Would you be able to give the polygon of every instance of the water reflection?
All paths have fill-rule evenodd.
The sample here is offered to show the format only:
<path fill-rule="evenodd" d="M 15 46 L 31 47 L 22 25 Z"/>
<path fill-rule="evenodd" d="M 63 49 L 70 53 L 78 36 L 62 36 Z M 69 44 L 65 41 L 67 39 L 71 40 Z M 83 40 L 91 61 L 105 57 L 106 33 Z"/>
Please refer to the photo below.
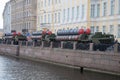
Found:
<path fill-rule="evenodd" d="M 36 62 L 25 60 L 18 59 L 10 57 L 2 56 L 0 56 L 0 80 L 120 80 L 120 76 L 111 75 L 99 73 L 87 71 L 83 71 L 85 72 L 82 74 L 80 74 L 80 71 L 75 69 L 73 69 L 62 67 L 57 66 L 53 65 L 40 62 Z"/>

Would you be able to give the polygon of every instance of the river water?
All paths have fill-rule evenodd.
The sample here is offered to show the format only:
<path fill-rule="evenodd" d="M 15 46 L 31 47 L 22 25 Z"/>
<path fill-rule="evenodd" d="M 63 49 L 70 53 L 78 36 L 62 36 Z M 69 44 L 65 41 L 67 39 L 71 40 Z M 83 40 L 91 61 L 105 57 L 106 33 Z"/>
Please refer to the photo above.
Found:
<path fill-rule="evenodd" d="M 79 70 L 75 69 L 74 69 L 63 67 L 58 66 L 46 63 L 41 62 L 37 62 L 21 59 L 14 58 L 12 57 L 4 56 L 0 55 L 0 80 L 120 80 L 120 76 L 107 74 L 100 73 L 88 71 L 84 71 L 84 72 L 82 75 Z"/>

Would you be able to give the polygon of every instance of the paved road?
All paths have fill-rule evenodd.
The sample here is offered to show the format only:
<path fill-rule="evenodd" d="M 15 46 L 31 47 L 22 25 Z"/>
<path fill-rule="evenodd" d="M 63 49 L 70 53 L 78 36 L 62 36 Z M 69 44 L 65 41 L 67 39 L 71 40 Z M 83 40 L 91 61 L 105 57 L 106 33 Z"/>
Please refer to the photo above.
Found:
<path fill-rule="evenodd" d="M 40 62 L 37 62 L 25 60 L 13 58 L 14 57 L 2 56 L 0 54 L 0 80 L 120 80 L 120 76 L 111 75 L 99 73 L 87 71 L 83 71 L 85 72 L 82 74 L 80 74 L 79 70 L 72 69 L 63 67 L 61 67 L 53 65 Z"/>

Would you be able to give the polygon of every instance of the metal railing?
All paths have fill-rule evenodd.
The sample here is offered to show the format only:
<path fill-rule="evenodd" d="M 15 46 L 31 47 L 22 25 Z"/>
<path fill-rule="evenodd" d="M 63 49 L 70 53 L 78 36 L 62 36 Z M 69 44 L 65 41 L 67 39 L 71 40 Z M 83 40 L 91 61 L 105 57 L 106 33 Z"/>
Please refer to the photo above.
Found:
<path fill-rule="evenodd" d="M 115 44 L 94 44 L 93 49 L 95 51 L 99 50 L 100 51 L 105 51 L 108 50 L 106 51 L 110 50 L 110 51 L 114 50 L 113 47 L 114 49 L 113 45 Z"/>
<path fill-rule="evenodd" d="M 61 46 L 61 42 L 60 41 L 56 41 L 54 42 L 53 43 L 53 48 L 60 48 Z"/>
<path fill-rule="evenodd" d="M 21 41 L 21 46 L 26 46 L 26 41 Z"/>
<path fill-rule="evenodd" d="M 79 50 L 89 50 L 89 48 L 90 44 L 88 43 L 77 43 L 76 45 L 76 49 Z"/>
<path fill-rule="evenodd" d="M 36 42 L 31 42 L 34 43 L 35 48 L 36 47 L 40 47 L 42 44 L 42 42 L 40 41 Z"/>
<path fill-rule="evenodd" d="M 33 46 L 33 41 L 28 41 L 27 46 Z"/>
<path fill-rule="evenodd" d="M 63 42 L 63 49 L 73 49 L 73 43 L 71 42 Z"/>
<path fill-rule="evenodd" d="M 43 47 L 50 47 L 50 45 L 51 43 L 46 41 L 42 42 L 44 43 Z"/>
<path fill-rule="evenodd" d="M 120 42 L 118 45 L 118 51 L 120 54 Z"/>
<path fill-rule="evenodd" d="M 90 49 L 91 43 L 80 43 L 70 42 L 66 42 L 56 41 L 52 42 L 42 41 L 44 42 L 40 41 L 39 42 L 27 41 L 20 41 L 18 45 L 30 47 L 32 46 L 35 47 L 41 47 L 56 48 L 69 49 L 73 50 L 71 49 L 78 50 L 90 50 L 91 48 Z M 113 43 L 115 44 L 93 44 L 92 46 L 92 50 L 90 51 L 98 51 L 111 52 L 120 53 L 120 43 Z M 1 41 L 0 44 L 12 45 L 16 45 L 16 43 L 12 41 L 13 42 L 9 41 L 4 42 L 6 41 Z M 117 46 L 115 45 L 117 44 Z"/>

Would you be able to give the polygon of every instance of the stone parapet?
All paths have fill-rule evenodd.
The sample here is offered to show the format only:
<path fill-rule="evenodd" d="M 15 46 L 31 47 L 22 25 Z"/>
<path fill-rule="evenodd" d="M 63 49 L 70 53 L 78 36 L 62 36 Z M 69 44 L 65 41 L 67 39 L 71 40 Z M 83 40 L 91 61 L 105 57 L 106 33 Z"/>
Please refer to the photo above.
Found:
<path fill-rule="evenodd" d="M 10 45 L 12 46 L 6 45 L 0 45 L 0 53 L 3 53 L 12 55 L 16 55 L 18 52 L 17 50 L 19 50 L 19 55 L 18 56 L 22 58 L 22 57 L 24 58 L 28 58 L 40 60 L 46 60 L 51 62 L 62 63 L 62 64 L 80 67 L 90 68 L 91 69 L 95 69 L 99 70 L 112 72 L 117 73 L 119 73 L 120 75 L 120 54 L 110 53 L 106 52 L 92 51 L 88 51 L 76 50 L 72 50 L 57 48 L 48 48 L 32 47 L 26 47 L 20 46 L 22 47 L 17 46 Z M 19 47 L 19 49 L 17 48 Z"/>

